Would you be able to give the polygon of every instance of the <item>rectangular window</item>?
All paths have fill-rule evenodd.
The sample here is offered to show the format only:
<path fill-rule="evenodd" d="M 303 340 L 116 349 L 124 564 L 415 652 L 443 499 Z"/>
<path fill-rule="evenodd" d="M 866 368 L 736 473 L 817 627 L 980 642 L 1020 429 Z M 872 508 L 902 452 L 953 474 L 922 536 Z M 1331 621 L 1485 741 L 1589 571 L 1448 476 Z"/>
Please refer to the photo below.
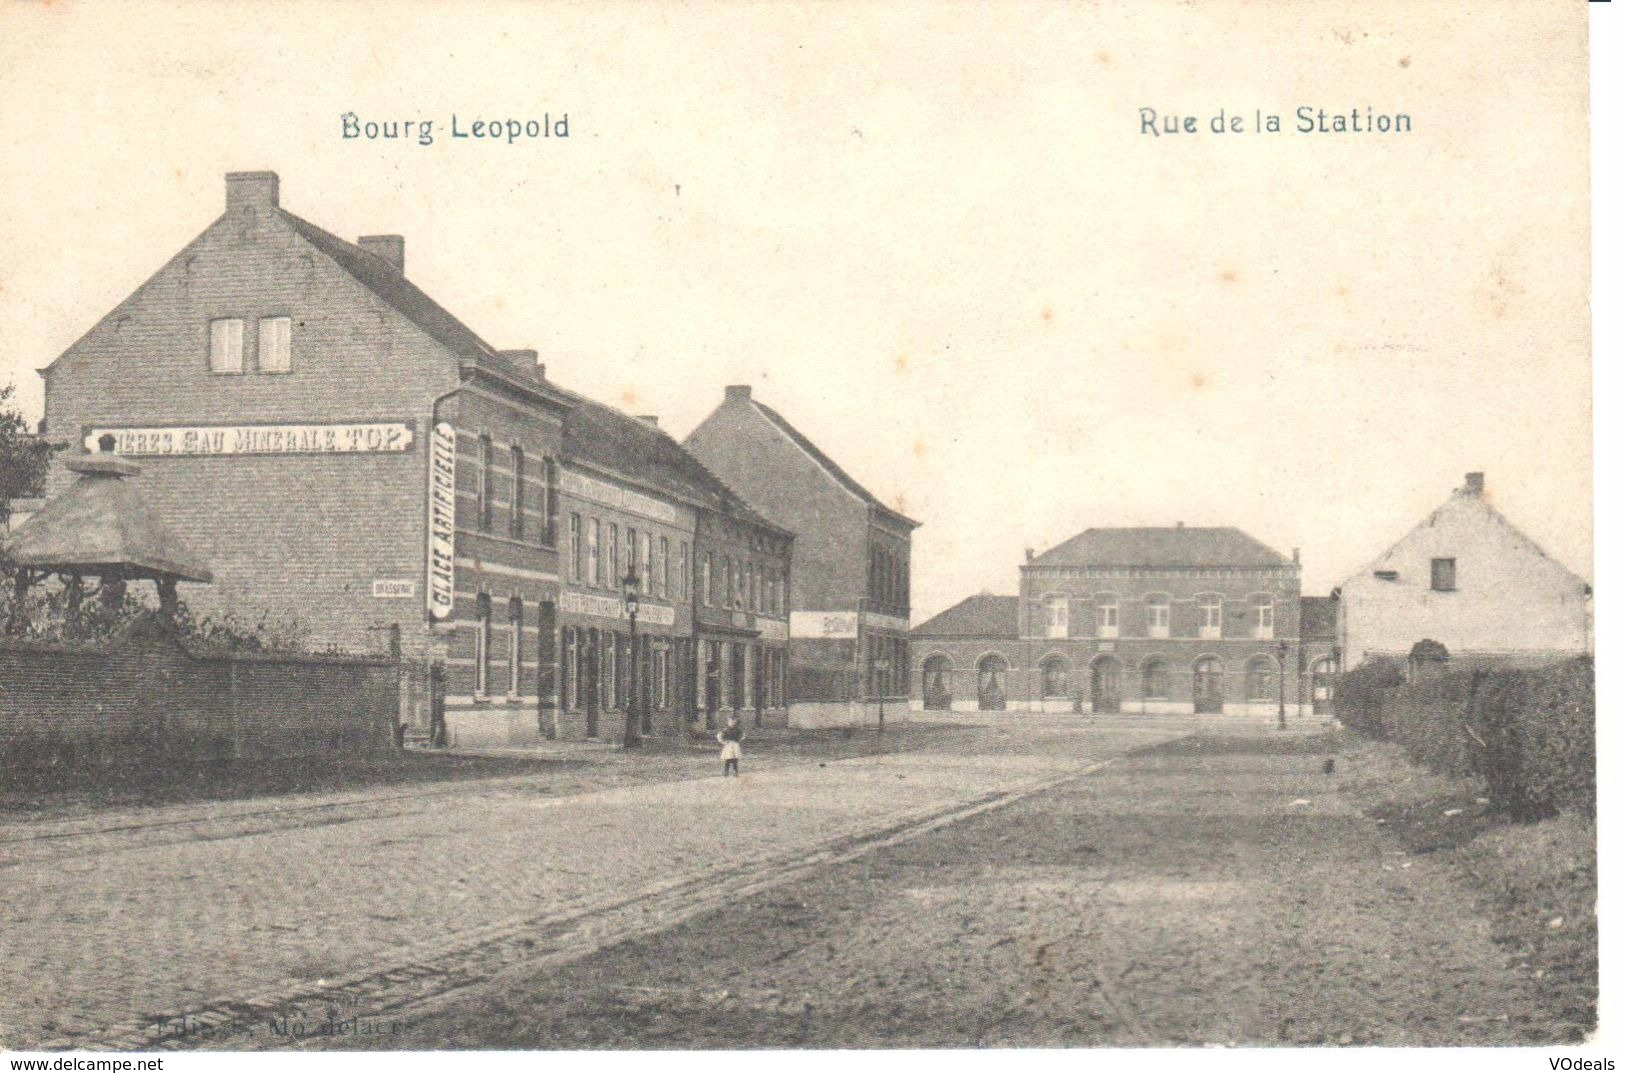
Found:
<path fill-rule="evenodd" d="M 556 526 L 557 498 L 556 494 L 557 474 L 556 464 L 552 458 L 545 458 L 544 463 L 544 473 L 545 495 L 542 512 L 544 519 L 544 542 L 552 547 L 556 542 Z"/>
<path fill-rule="evenodd" d="M 508 695 L 517 697 L 520 693 L 521 684 L 523 627 L 523 610 L 521 600 L 517 597 L 510 599 L 509 664 L 509 674 Z"/>
<path fill-rule="evenodd" d="M 291 318 L 286 317 L 261 318 L 258 323 L 258 370 L 263 373 L 286 373 L 291 371 Z"/>
<path fill-rule="evenodd" d="M 241 374 L 243 370 L 243 320 L 235 318 L 210 320 L 210 372 L 224 374 Z"/>
<path fill-rule="evenodd" d="M 605 556 L 608 565 L 609 581 L 612 587 L 618 586 L 619 580 L 623 573 L 621 567 L 618 526 L 614 523 L 609 523 L 607 529 L 607 542 Z M 629 529 L 627 533 L 627 543 L 631 544 L 633 537 L 633 531 Z"/>
<path fill-rule="evenodd" d="M 1067 638 L 1069 631 L 1069 612 L 1068 601 L 1065 596 L 1048 596 L 1044 600 L 1046 628 L 1046 636 L 1050 638 Z"/>
<path fill-rule="evenodd" d="M 601 543 L 602 529 L 600 520 L 592 517 L 589 521 L 587 544 L 587 572 L 589 583 L 596 586 L 602 586 L 604 582 L 603 562 L 601 556 Z"/>
<path fill-rule="evenodd" d="M 658 596 L 663 599 L 669 598 L 671 573 L 670 572 L 670 553 L 668 538 L 662 535 L 659 542 L 659 549 L 657 561 Z"/>
<path fill-rule="evenodd" d="M 510 504 L 510 534 L 516 540 L 523 539 L 525 530 L 524 517 L 525 487 L 525 457 L 523 449 L 514 445 L 511 449 L 512 489 Z"/>
<path fill-rule="evenodd" d="M 1274 607 L 1272 597 L 1259 597 L 1255 603 L 1254 608 L 1253 634 L 1256 639 L 1273 639 L 1274 633 Z"/>
<path fill-rule="evenodd" d="M 1434 558 L 1432 562 L 1431 577 L 1433 591 L 1454 591 L 1456 587 L 1456 560 L 1452 558 Z"/>
<path fill-rule="evenodd" d="M 579 513 L 571 513 L 569 517 L 569 531 L 571 571 L 572 580 L 579 582 L 584 579 L 583 552 L 582 519 Z"/>
<path fill-rule="evenodd" d="M 684 601 L 690 600 L 690 555 L 688 542 L 684 541 L 679 543 L 678 554 L 678 575 L 677 582 L 678 586 L 677 599 Z"/>
<path fill-rule="evenodd" d="M 704 605 L 709 607 L 713 605 L 713 589 L 712 554 L 707 550 L 701 561 L 700 586 L 700 596 Z"/>
<path fill-rule="evenodd" d="M 653 595 L 655 590 L 655 572 L 653 558 L 653 546 L 652 533 L 645 532 L 640 535 L 640 570 L 642 578 L 642 591 L 644 595 Z"/>
<path fill-rule="evenodd" d="M 1103 638 L 1117 638 L 1119 631 L 1119 608 L 1116 601 L 1100 603 L 1097 607 L 1097 636 Z"/>
<path fill-rule="evenodd" d="M 1219 639 L 1222 635 L 1222 599 L 1216 596 L 1199 597 L 1198 607 L 1199 619 L 1199 636 L 1203 639 Z"/>
<path fill-rule="evenodd" d="M 480 456 L 477 480 L 478 525 L 481 531 L 489 532 L 492 524 L 492 506 L 494 475 L 494 451 L 492 442 L 489 436 L 481 436 L 479 443 Z"/>
<path fill-rule="evenodd" d="M 1170 636 L 1170 607 L 1168 603 L 1156 601 L 1147 604 L 1147 635 L 1152 638 L 1166 638 Z"/>
<path fill-rule="evenodd" d="M 722 556 L 722 571 L 724 575 L 724 594 L 723 607 L 732 608 L 735 602 L 735 594 L 736 588 L 733 562 L 730 556 Z"/>

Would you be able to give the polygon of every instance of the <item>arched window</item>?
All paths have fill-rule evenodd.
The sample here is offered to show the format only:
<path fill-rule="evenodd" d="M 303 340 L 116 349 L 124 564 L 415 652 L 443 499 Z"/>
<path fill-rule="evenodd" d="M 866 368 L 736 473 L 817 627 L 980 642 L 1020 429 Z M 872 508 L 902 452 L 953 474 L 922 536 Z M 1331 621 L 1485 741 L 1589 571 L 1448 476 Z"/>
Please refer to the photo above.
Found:
<path fill-rule="evenodd" d="M 1049 595 L 1044 598 L 1044 605 L 1046 629 L 1046 638 L 1066 638 L 1069 633 L 1069 601 L 1065 595 Z"/>
<path fill-rule="evenodd" d="M 1119 634 L 1119 604 L 1115 595 L 1105 594 L 1096 597 L 1096 618 L 1097 636 L 1101 638 L 1116 638 Z"/>
<path fill-rule="evenodd" d="M 1253 596 L 1250 614 L 1252 636 L 1256 639 L 1274 639 L 1274 598 L 1266 593 Z"/>
<path fill-rule="evenodd" d="M 519 597 L 515 596 L 509 600 L 509 674 L 508 693 L 514 697 L 520 694 L 522 660 L 523 622 L 523 605 Z"/>
<path fill-rule="evenodd" d="M 948 710 L 951 706 L 951 687 L 952 663 L 947 656 L 938 654 L 927 658 L 923 665 L 922 692 L 924 707 L 929 710 Z"/>
<path fill-rule="evenodd" d="M 1056 655 L 1045 659 L 1041 666 L 1042 696 L 1047 699 L 1063 698 L 1071 696 L 1070 663 L 1063 657 Z"/>
<path fill-rule="evenodd" d="M 1006 681 L 1009 665 L 1007 659 L 995 653 L 984 656 L 977 664 L 978 690 L 978 705 L 980 710 L 1004 710 L 1006 702 Z"/>
<path fill-rule="evenodd" d="M 1142 676 L 1142 697 L 1147 700 L 1168 700 L 1170 693 L 1170 675 L 1167 661 L 1154 657 L 1145 664 Z"/>
<path fill-rule="evenodd" d="M 487 594 L 481 593 L 476 600 L 475 663 L 476 677 L 475 690 L 477 694 L 485 695 L 489 694 L 489 686 L 491 627 L 491 600 Z"/>
<path fill-rule="evenodd" d="M 1215 639 L 1222 637 L 1222 622 L 1223 606 L 1222 597 L 1216 594 L 1203 594 L 1197 598 L 1199 637 L 1206 639 Z"/>
<path fill-rule="evenodd" d="M 1248 662 L 1246 670 L 1246 679 L 1247 699 L 1252 702 L 1266 702 L 1275 700 L 1277 671 L 1274 661 L 1265 656 L 1255 656 Z"/>
<path fill-rule="evenodd" d="M 1170 634 L 1170 598 L 1164 594 L 1151 594 L 1146 597 L 1146 614 L 1147 636 L 1153 638 L 1168 638 Z"/>

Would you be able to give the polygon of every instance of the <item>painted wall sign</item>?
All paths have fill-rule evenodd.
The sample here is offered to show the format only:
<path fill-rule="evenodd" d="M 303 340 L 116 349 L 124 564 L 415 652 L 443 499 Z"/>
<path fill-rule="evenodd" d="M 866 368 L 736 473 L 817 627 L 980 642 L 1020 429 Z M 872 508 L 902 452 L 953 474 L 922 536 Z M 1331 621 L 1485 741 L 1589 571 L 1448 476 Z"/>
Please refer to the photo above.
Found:
<path fill-rule="evenodd" d="M 562 612 L 623 620 L 627 619 L 623 600 L 618 597 L 603 596 L 576 592 L 564 592 L 560 599 L 560 608 Z M 671 606 L 639 602 L 639 625 L 673 626 L 675 622 L 675 609 Z"/>
<path fill-rule="evenodd" d="M 907 632 L 908 626 L 906 621 L 899 617 L 870 612 L 864 612 L 864 623 L 875 628 L 892 630 L 899 632 Z"/>
<path fill-rule="evenodd" d="M 431 619 L 442 620 L 452 615 L 454 603 L 454 546 L 456 499 L 455 477 L 456 455 L 456 432 L 449 423 L 439 422 L 431 430 L 429 455 L 427 580 L 426 585 L 427 608 Z"/>
<path fill-rule="evenodd" d="M 416 582 L 411 579 L 395 579 L 375 579 L 372 583 L 372 594 L 374 598 L 385 599 L 411 598 L 416 596 Z"/>
<path fill-rule="evenodd" d="M 784 621 L 763 618 L 759 617 L 756 622 L 761 638 L 766 641 L 785 642 L 788 638 L 788 627 Z"/>
<path fill-rule="evenodd" d="M 796 611 L 791 613 L 790 624 L 790 635 L 799 638 L 856 638 L 858 630 L 858 614 L 854 612 L 832 612 Z"/>
<path fill-rule="evenodd" d="M 87 451 L 99 451 L 102 436 L 114 436 L 113 454 L 132 456 L 207 456 L 289 454 L 393 453 L 405 451 L 414 440 L 411 426 L 404 423 L 352 423 L 344 424 L 266 424 L 260 425 L 91 428 L 84 441 Z"/>
<path fill-rule="evenodd" d="M 675 525 L 679 525 L 679 513 L 673 505 L 633 491 L 571 471 L 566 471 L 561 478 L 561 488 L 567 493 L 588 500 Z"/>

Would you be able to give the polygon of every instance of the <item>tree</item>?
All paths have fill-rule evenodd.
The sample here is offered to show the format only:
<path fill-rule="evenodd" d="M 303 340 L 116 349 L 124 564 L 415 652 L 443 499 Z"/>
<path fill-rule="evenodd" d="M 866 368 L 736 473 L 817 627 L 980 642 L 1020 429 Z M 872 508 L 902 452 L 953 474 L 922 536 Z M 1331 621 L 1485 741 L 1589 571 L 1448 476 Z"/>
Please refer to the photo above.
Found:
<path fill-rule="evenodd" d="M 44 482 L 52 447 L 42 438 L 29 433 L 27 421 L 12 401 L 16 386 L 14 382 L 0 387 L 0 525 L 9 519 L 11 499 L 42 496 L 44 491 Z"/>

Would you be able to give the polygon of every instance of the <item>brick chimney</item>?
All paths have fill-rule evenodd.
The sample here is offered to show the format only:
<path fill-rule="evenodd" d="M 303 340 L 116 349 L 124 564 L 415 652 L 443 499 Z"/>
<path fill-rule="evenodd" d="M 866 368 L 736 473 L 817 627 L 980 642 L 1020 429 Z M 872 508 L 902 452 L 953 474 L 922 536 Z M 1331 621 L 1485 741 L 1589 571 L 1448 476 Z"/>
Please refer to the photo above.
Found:
<path fill-rule="evenodd" d="M 266 210 L 277 207 L 279 203 L 279 180 L 276 173 L 268 171 L 252 172 L 233 172 L 226 175 L 227 196 L 226 201 L 227 213 L 234 213 L 244 210 Z"/>
<path fill-rule="evenodd" d="M 404 274 L 404 237 L 399 235 L 373 235 L 359 237 L 356 242 L 359 247 L 389 263 L 399 273 Z"/>
<path fill-rule="evenodd" d="M 729 400 L 739 399 L 740 400 L 749 400 L 751 397 L 752 390 L 750 385 L 730 385 L 725 387 L 725 398 Z"/>
<path fill-rule="evenodd" d="M 1482 498 L 1484 491 L 1484 472 L 1470 472 L 1465 475 L 1465 485 L 1462 491 L 1465 495 Z"/>

